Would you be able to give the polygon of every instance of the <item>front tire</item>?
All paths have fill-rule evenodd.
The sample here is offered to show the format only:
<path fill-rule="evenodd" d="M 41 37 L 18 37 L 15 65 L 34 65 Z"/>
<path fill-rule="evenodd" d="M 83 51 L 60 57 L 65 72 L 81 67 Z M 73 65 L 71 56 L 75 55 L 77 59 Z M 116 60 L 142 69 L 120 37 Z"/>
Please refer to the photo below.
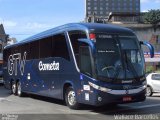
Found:
<path fill-rule="evenodd" d="M 72 87 L 68 87 L 66 90 L 65 95 L 65 101 L 68 107 L 72 109 L 79 109 L 80 106 L 76 99 L 76 97 L 74 89 Z"/>
<path fill-rule="evenodd" d="M 146 96 L 152 96 L 153 92 L 152 93 L 152 88 L 149 86 L 147 86 L 146 91 Z"/>

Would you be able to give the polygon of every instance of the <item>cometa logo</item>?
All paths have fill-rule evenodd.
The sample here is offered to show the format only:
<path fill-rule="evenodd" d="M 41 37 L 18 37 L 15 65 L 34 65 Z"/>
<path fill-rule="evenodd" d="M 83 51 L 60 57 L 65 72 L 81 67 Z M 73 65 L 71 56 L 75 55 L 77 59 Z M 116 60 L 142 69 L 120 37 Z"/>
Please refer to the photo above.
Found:
<path fill-rule="evenodd" d="M 39 70 L 42 71 L 58 71 L 59 69 L 59 62 L 56 63 L 54 60 L 53 63 L 43 63 L 41 60 L 39 63 Z"/>

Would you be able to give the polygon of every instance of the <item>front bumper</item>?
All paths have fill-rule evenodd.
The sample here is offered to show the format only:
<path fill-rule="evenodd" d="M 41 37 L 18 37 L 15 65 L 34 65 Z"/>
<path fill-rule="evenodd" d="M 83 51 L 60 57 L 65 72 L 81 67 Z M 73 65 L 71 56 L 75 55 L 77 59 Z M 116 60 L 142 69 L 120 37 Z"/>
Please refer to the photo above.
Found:
<path fill-rule="evenodd" d="M 100 92 L 98 92 L 100 93 L 96 95 L 98 96 L 96 96 L 94 105 L 99 106 L 101 106 L 107 104 L 123 104 L 127 103 L 140 102 L 145 100 L 146 98 L 146 89 L 143 89 L 143 90 L 137 93 L 132 94 L 128 94 L 118 95 L 108 93 Z M 124 97 L 128 97 L 132 99 L 125 101 L 124 101 Z"/>

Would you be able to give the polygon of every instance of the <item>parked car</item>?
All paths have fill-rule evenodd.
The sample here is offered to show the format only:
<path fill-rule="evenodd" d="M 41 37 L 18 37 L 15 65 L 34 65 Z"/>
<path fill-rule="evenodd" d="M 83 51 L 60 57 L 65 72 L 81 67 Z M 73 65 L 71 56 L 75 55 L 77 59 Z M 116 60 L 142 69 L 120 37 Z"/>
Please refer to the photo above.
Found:
<path fill-rule="evenodd" d="M 153 92 L 154 93 L 160 92 L 160 73 L 151 73 L 146 77 L 147 81 L 147 86 L 146 95 L 148 96 L 152 96 Z"/>

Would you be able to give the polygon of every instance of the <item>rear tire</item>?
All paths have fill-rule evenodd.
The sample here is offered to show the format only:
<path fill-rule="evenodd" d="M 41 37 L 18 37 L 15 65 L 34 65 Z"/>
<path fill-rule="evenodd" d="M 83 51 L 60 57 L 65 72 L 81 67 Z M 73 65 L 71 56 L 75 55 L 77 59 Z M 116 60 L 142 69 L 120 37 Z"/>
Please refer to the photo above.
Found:
<path fill-rule="evenodd" d="M 149 86 L 147 86 L 146 91 L 146 96 L 152 96 L 153 92 L 151 87 Z"/>
<path fill-rule="evenodd" d="M 12 80 L 11 86 L 11 90 L 12 94 L 17 95 L 17 87 L 15 82 L 13 81 Z"/>
<path fill-rule="evenodd" d="M 67 106 L 71 109 L 79 109 L 80 106 L 76 99 L 75 90 L 74 92 L 73 86 L 72 88 L 71 86 L 67 88 L 65 94 L 65 101 Z"/>
<path fill-rule="evenodd" d="M 20 97 L 24 96 L 23 95 L 21 84 L 20 80 L 17 84 L 17 95 Z"/>

